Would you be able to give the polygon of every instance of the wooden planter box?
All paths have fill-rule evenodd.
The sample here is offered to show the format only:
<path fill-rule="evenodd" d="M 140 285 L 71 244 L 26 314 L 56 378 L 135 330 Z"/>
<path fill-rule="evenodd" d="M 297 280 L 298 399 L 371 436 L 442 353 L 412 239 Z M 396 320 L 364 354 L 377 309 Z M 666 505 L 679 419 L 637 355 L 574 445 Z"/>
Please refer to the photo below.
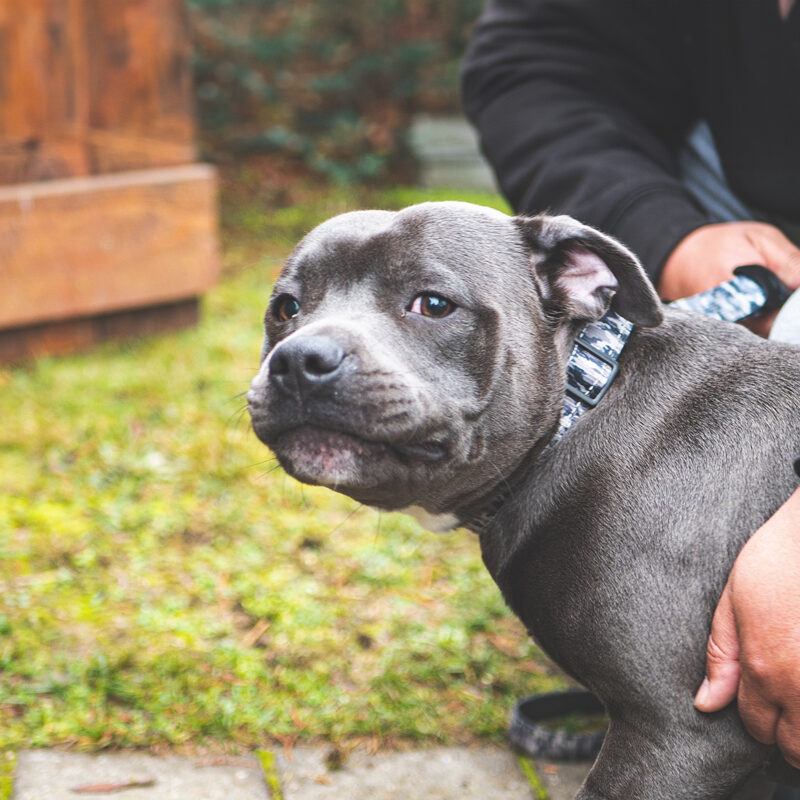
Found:
<path fill-rule="evenodd" d="M 190 324 L 197 318 L 197 297 L 212 285 L 218 272 L 215 174 L 211 167 L 195 164 L 188 39 L 181 0 L 0 0 L 0 282 L 0 362 L 77 349 L 110 337 L 158 331 Z"/>

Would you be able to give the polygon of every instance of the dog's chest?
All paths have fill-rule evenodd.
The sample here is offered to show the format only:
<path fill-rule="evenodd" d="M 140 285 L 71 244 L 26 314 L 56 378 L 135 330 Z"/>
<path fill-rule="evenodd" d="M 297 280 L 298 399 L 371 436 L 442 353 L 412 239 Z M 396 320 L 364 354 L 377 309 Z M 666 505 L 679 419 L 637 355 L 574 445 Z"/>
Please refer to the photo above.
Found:
<path fill-rule="evenodd" d="M 665 669 L 691 682 L 702 679 L 705 636 L 713 605 L 711 598 L 719 594 L 726 572 L 727 552 L 714 553 L 715 541 L 692 536 L 688 531 L 680 542 L 665 535 L 664 527 L 675 526 L 680 515 L 677 510 L 667 511 L 656 522 L 654 504 L 632 500 L 625 504 L 608 494 L 597 497 L 589 507 L 577 494 L 566 499 L 547 517 L 514 536 L 494 528 L 481 538 L 484 561 L 507 602 L 541 648 L 566 672 L 609 701 L 608 691 L 644 692 L 653 676 Z M 697 576 L 695 566 L 707 559 L 710 548 L 715 567 Z M 505 550 L 498 546 L 497 536 L 517 543 Z"/>

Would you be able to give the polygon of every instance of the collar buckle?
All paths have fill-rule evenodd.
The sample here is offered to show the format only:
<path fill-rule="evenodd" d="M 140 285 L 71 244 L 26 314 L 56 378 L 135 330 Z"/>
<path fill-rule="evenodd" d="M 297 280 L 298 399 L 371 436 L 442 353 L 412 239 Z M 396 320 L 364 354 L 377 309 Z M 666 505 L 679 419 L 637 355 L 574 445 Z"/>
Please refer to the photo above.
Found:
<path fill-rule="evenodd" d="M 616 359 L 588 342 L 579 335 L 574 341 L 574 345 L 581 347 L 602 363 L 608 366 L 611 370 L 604 377 L 604 382 L 600 384 L 594 383 L 584 392 L 578 385 L 576 381 L 569 380 L 566 387 L 566 393 L 579 402 L 591 408 L 595 407 L 605 395 L 619 371 L 619 365 Z M 589 394 L 591 390 L 596 390 L 593 394 Z"/>

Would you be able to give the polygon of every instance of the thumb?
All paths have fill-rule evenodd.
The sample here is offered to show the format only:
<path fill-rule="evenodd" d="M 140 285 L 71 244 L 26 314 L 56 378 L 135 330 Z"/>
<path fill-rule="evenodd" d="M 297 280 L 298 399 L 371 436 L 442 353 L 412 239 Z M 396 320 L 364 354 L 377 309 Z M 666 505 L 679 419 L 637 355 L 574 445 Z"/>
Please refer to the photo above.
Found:
<path fill-rule="evenodd" d="M 725 588 L 714 615 L 707 647 L 706 677 L 695 697 L 695 705 L 700 711 L 711 712 L 720 710 L 734 700 L 737 694 L 740 674 L 739 651 L 739 642 L 729 584 Z"/>

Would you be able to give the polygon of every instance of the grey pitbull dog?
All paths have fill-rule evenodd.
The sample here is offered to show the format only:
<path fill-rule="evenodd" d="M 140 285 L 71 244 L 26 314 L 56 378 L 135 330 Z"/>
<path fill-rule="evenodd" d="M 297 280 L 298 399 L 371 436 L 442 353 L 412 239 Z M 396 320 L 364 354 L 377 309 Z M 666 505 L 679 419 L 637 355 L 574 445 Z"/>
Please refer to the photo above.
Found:
<path fill-rule="evenodd" d="M 731 797 L 778 754 L 747 735 L 734 706 L 712 715 L 695 711 L 692 698 L 704 675 L 705 645 L 713 612 L 739 548 L 798 486 L 791 459 L 800 451 L 800 349 L 763 341 L 740 327 L 662 307 L 636 258 L 614 240 L 567 217 L 515 218 L 464 203 L 429 203 L 396 212 L 367 211 L 344 214 L 318 226 L 295 247 L 276 284 L 267 313 L 262 366 L 247 395 L 253 428 L 291 475 L 384 509 L 419 507 L 435 521 L 470 526 L 479 534 L 483 558 L 508 603 L 554 662 L 600 697 L 611 718 L 605 743 L 577 798 L 685 800 Z M 574 335 L 587 321 L 599 318 L 609 306 L 637 325 L 620 359 L 620 373 L 601 403 L 582 417 L 555 446 L 547 447 L 557 425 L 565 390 L 565 366 Z"/>

